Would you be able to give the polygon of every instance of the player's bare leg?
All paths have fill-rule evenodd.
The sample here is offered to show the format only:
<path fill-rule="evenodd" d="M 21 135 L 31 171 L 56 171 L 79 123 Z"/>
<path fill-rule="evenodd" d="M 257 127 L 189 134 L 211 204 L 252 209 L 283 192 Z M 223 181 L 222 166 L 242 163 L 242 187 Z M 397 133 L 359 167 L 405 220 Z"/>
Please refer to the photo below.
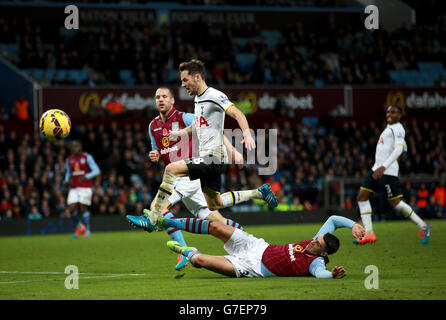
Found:
<path fill-rule="evenodd" d="M 191 261 L 192 265 L 198 268 L 204 268 L 211 271 L 228 276 L 236 277 L 233 265 L 229 260 L 222 256 L 215 256 L 204 254 L 196 254 Z"/>
<path fill-rule="evenodd" d="M 203 193 L 205 197 L 208 207 L 211 211 L 217 210 L 222 207 L 223 202 L 219 192 L 211 189 L 205 186 L 203 189 Z"/>

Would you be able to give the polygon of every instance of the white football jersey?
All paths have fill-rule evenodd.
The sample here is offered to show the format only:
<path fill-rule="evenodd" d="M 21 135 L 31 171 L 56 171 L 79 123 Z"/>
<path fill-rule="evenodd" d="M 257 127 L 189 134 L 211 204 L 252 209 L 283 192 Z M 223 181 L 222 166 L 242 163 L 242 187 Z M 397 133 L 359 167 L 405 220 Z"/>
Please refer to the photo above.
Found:
<path fill-rule="evenodd" d="M 194 122 L 193 129 L 198 139 L 199 153 L 200 156 L 212 155 L 217 158 L 223 163 L 227 163 L 228 157 L 223 141 L 223 135 L 225 115 L 226 110 L 233 104 L 224 93 L 211 87 L 209 87 L 200 95 L 195 96 L 194 102 L 195 106 L 194 113 Z"/>
<path fill-rule="evenodd" d="M 403 126 L 399 122 L 387 126 L 385 130 L 381 134 L 378 141 L 376 149 L 375 159 L 375 163 L 372 169 L 374 171 L 381 166 L 387 160 L 394 150 L 395 145 L 402 145 L 404 151 L 407 151 L 407 146 L 405 140 L 405 131 Z M 385 170 L 384 174 L 394 176 L 398 176 L 399 169 L 398 160 L 396 160 Z"/>

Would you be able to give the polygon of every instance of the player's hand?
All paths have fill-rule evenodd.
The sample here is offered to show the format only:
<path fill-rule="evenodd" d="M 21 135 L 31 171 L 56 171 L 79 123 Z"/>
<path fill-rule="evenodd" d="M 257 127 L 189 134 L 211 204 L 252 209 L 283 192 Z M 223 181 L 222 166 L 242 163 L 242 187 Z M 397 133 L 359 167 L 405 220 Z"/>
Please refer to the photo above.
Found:
<path fill-rule="evenodd" d="M 233 155 L 233 159 L 234 163 L 239 167 L 237 168 L 242 168 L 244 163 L 244 160 L 243 155 L 234 148 Z"/>
<path fill-rule="evenodd" d="M 149 152 L 149 157 L 150 161 L 154 162 L 158 162 L 160 158 L 160 154 L 158 150 L 153 150 Z"/>
<path fill-rule="evenodd" d="M 244 143 L 246 149 L 249 151 L 256 148 L 256 144 L 249 131 L 248 133 L 244 133 L 244 137 L 242 141 L 242 143 Z"/>
<path fill-rule="evenodd" d="M 380 179 L 383 176 L 384 172 L 386 169 L 384 166 L 382 166 L 378 168 L 373 172 L 372 177 L 376 180 Z"/>
<path fill-rule="evenodd" d="M 332 270 L 332 274 L 333 278 L 338 279 L 340 279 L 346 276 L 345 270 L 343 266 L 338 266 L 340 267 L 335 266 Z"/>
<path fill-rule="evenodd" d="M 361 225 L 356 223 L 356 224 L 353 225 L 352 230 L 352 234 L 355 238 L 360 239 L 365 235 L 365 229 Z"/>
<path fill-rule="evenodd" d="M 179 130 L 171 131 L 173 130 L 169 131 L 169 133 L 168 137 L 170 141 L 177 141 L 181 136 L 181 130 Z"/>

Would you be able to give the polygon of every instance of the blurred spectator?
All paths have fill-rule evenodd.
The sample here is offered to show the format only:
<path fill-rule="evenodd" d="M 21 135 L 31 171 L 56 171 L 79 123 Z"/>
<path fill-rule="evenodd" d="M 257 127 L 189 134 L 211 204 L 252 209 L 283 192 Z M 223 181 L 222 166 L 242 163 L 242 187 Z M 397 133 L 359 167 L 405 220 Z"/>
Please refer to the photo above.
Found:
<path fill-rule="evenodd" d="M 16 117 L 22 120 L 28 120 L 29 118 L 29 102 L 25 99 L 23 95 L 20 95 L 15 103 L 13 108 L 12 110 L 12 114 Z"/>
<path fill-rule="evenodd" d="M 346 210 L 350 210 L 353 209 L 353 204 L 351 196 L 346 196 L 344 201 L 342 205 L 342 209 Z"/>
<path fill-rule="evenodd" d="M 0 120 L 8 120 L 10 117 L 9 113 L 4 107 L 0 107 Z"/>
<path fill-rule="evenodd" d="M 422 217 L 426 218 L 430 217 L 429 210 L 429 191 L 426 187 L 425 183 L 422 183 L 417 191 L 417 207 L 419 208 L 419 212 Z"/>
<path fill-rule="evenodd" d="M 34 206 L 31 207 L 31 211 L 30 212 L 27 216 L 28 220 L 40 220 L 42 219 L 42 215 L 41 214 L 38 210 L 38 207 L 34 205 Z"/>
<path fill-rule="evenodd" d="M 443 180 L 440 184 L 436 186 L 432 195 L 431 198 L 432 207 L 435 215 L 438 218 L 446 218 L 446 194 L 445 181 Z"/>
<path fill-rule="evenodd" d="M 108 103 L 107 102 L 106 109 L 108 115 L 113 116 L 119 116 L 124 115 L 125 109 L 123 105 L 117 98 L 114 94 Z"/>

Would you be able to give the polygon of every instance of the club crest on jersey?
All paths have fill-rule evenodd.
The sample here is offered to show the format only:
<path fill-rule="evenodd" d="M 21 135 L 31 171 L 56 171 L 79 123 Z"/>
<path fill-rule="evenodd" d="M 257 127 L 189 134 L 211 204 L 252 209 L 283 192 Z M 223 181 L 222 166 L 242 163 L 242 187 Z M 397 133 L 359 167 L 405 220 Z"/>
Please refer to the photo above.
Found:
<path fill-rule="evenodd" d="M 85 159 L 83 158 L 81 158 L 80 161 L 81 164 L 85 164 Z"/>
<path fill-rule="evenodd" d="M 162 134 L 163 136 L 167 136 L 168 134 L 168 132 L 166 128 L 163 128 L 162 130 Z"/>
<path fill-rule="evenodd" d="M 224 103 L 229 101 L 228 97 L 226 95 L 222 95 L 220 96 L 219 97 L 220 101 Z"/>
<path fill-rule="evenodd" d="M 301 252 L 303 249 L 303 247 L 299 245 L 297 245 L 293 247 L 293 250 L 296 252 Z"/>
<path fill-rule="evenodd" d="M 169 138 L 167 137 L 163 137 L 162 139 L 162 143 L 164 147 L 168 147 L 170 143 Z"/>
<path fill-rule="evenodd" d="M 176 131 L 179 130 L 179 122 L 173 122 L 172 125 L 172 131 Z"/>

